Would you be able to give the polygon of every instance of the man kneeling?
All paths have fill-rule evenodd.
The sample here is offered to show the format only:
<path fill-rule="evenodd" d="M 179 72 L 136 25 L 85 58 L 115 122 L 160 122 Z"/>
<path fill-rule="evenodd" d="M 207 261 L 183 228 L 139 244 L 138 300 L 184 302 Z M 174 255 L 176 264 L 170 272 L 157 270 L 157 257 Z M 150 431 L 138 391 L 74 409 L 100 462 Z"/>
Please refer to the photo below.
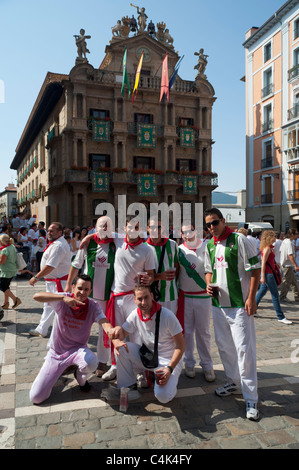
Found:
<path fill-rule="evenodd" d="M 117 357 L 117 388 L 128 387 L 132 389 L 136 388 L 136 378 L 133 370 L 145 369 L 140 357 L 140 345 L 133 343 L 124 341 L 127 336 L 138 331 L 142 341 L 150 351 L 154 352 L 155 334 L 155 329 L 157 313 L 161 308 L 160 317 L 158 344 L 158 365 L 153 369 L 149 369 L 155 372 L 156 380 L 154 388 L 155 397 L 162 403 L 166 403 L 173 399 L 177 392 L 177 387 L 178 381 L 182 368 L 182 358 L 185 348 L 185 343 L 181 326 L 175 315 L 169 310 L 161 306 L 153 300 L 153 295 L 149 286 L 135 286 L 134 293 L 134 298 L 137 308 L 131 312 L 122 327 L 117 327 L 110 333 L 114 335 L 113 343 Z"/>
<path fill-rule="evenodd" d="M 72 294 L 69 293 L 57 294 L 46 292 L 36 293 L 33 298 L 39 302 L 50 302 L 56 313 L 52 332 L 49 343 L 49 349 L 43 365 L 30 390 L 30 399 L 34 404 L 38 404 L 44 401 L 50 396 L 53 386 L 61 375 L 69 366 L 76 365 L 75 376 L 82 391 L 89 391 L 90 385 L 87 380 L 88 375 L 95 371 L 97 366 L 97 356 L 86 346 L 90 336 L 92 324 L 97 321 L 109 336 L 112 326 L 108 321 L 98 303 L 93 300 L 88 298 L 92 289 L 92 279 L 87 275 L 81 274 L 73 281 L 72 290 Z"/>

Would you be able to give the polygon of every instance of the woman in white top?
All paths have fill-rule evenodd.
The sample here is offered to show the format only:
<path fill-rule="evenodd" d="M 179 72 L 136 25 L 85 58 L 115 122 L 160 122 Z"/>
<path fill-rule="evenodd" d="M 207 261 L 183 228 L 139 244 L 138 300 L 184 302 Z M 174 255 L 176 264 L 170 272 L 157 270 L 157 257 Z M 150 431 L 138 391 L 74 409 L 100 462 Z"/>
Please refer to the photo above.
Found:
<path fill-rule="evenodd" d="M 30 256 L 29 249 L 28 230 L 26 227 L 21 227 L 19 233 L 17 237 L 17 242 L 22 245 L 21 250 L 22 253 L 27 264 L 29 261 L 29 254 Z"/>

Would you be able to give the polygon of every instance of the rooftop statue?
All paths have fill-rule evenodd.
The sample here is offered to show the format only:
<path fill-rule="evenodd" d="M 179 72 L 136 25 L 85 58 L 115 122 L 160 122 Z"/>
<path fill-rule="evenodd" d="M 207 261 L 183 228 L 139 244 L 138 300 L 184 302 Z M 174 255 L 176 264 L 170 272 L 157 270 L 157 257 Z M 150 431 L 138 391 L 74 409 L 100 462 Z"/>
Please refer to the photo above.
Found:
<path fill-rule="evenodd" d="M 122 20 L 118 20 L 116 25 L 110 29 L 112 29 L 112 32 L 113 38 L 126 38 L 129 36 L 130 30 L 131 19 L 128 17 L 123 17 Z"/>
<path fill-rule="evenodd" d="M 194 55 L 198 56 L 198 61 L 197 65 L 194 66 L 194 69 L 198 70 L 198 72 L 196 78 L 196 79 L 201 78 L 202 78 L 206 79 L 205 70 L 208 62 L 207 59 L 208 55 L 205 55 L 204 53 L 204 49 L 200 49 L 200 51 L 199 52 L 195 52 Z"/>
<path fill-rule="evenodd" d="M 138 33 L 141 33 L 145 31 L 146 27 L 146 22 L 148 17 L 145 13 L 145 8 L 143 8 L 139 9 L 139 7 L 134 5 L 131 3 L 130 2 L 130 6 L 136 7 L 138 15 L 138 22 L 139 28 Z"/>
<path fill-rule="evenodd" d="M 85 35 L 85 31 L 86 30 L 82 29 L 80 31 L 80 35 L 74 35 L 77 48 L 78 57 L 76 59 L 76 63 L 87 62 L 88 62 L 86 55 L 86 54 L 91 52 L 87 49 L 87 46 L 86 39 L 90 39 L 92 37 L 89 35 Z"/>
<path fill-rule="evenodd" d="M 159 22 L 161 23 L 157 23 L 157 27 L 158 31 L 156 34 L 156 38 L 157 38 L 159 42 L 164 43 L 169 46 L 172 47 L 173 47 L 173 39 L 169 32 L 169 29 L 166 29 L 166 24 L 163 22 Z"/>

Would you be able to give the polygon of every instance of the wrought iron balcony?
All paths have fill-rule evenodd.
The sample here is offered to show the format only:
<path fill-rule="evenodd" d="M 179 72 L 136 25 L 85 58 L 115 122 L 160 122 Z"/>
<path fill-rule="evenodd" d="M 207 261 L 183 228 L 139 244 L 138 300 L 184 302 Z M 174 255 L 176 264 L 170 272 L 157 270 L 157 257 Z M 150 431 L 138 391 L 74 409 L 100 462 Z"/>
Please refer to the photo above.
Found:
<path fill-rule="evenodd" d="M 290 69 L 288 71 L 288 79 L 290 80 L 297 77 L 299 74 L 299 64 L 297 65 L 296 65 Z"/>
<path fill-rule="evenodd" d="M 264 98 L 269 95 L 273 94 L 274 89 L 274 85 L 273 83 L 269 83 L 269 84 L 265 86 L 262 90 L 262 98 Z"/>
<path fill-rule="evenodd" d="M 264 204 L 272 204 L 273 202 L 273 194 L 269 193 L 270 194 L 262 194 L 261 197 L 261 203 Z"/>
<path fill-rule="evenodd" d="M 262 128 L 263 132 L 265 132 L 269 131 L 273 129 L 273 119 L 269 119 L 267 120 L 263 123 Z"/>
<path fill-rule="evenodd" d="M 267 157 L 263 159 L 262 158 L 261 165 L 261 169 L 263 169 L 268 168 L 273 166 L 273 157 L 271 156 L 272 157 Z"/>
<path fill-rule="evenodd" d="M 292 190 L 288 191 L 288 200 L 291 201 L 298 201 L 299 203 L 299 189 L 294 189 L 296 190 Z"/>
<path fill-rule="evenodd" d="M 290 120 L 298 117 L 299 115 L 299 105 L 297 102 L 297 104 L 288 110 L 288 120 Z"/>

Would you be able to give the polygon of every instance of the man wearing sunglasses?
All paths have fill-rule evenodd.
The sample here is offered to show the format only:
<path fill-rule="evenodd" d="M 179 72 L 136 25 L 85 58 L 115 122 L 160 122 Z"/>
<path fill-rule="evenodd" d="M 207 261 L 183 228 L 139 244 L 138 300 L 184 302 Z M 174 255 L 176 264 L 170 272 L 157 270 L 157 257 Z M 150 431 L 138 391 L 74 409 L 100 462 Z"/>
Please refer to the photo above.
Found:
<path fill-rule="evenodd" d="M 257 387 L 256 352 L 256 342 L 254 320 L 253 316 L 256 310 L 255 297 L 260 277 L 260 264 L 255 252 L 245 236 L 235 232 L 225 225 L 225 220 L 221 212 L 215 207 L 204 212 L 206 226 L 213 238 L 207 243 L 205 265 L 207 292 L 212 298 L 212 308 L 215 337 L 219 352 L 228 381 L 222 386 L 216 389 L 215 393 L 219 396 L 227 396 L 233 394 L 242 393 L 246 403 L 246 418 L 257 421 L 259 415 L 257 408 L 258 396 Z M 217 283 L 217 294 L 213 288 L 210 283 Z"/>

